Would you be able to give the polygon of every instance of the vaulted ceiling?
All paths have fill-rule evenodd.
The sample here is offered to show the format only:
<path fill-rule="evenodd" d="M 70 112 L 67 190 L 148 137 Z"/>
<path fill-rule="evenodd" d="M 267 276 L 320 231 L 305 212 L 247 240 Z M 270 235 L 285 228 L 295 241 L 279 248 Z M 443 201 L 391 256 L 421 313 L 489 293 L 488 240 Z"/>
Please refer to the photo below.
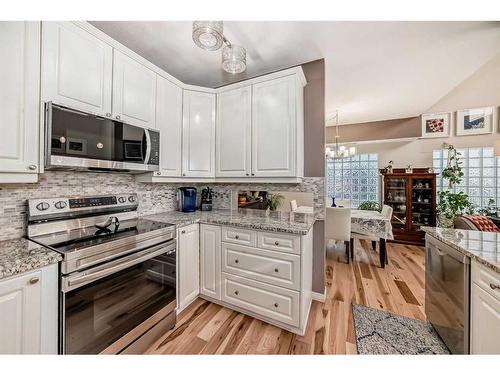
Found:
<path fill-rule="evenodd" d="M 99 21 L 92 24 L 182 81 L 189 84 L 213 87 L 321 58 L 325 58 L 326 74 L 326 121 L 338 110 L 340 123 L 345 124 L 409 117 L 421 114 L 492 58 L 500 51 L 500 22 L 310 22 L 224 21 L 224 34 L 233 43 L 243 45 L 247 50 L 247 71 L 241 75 L 233 76 L 222 71 L 220 51 L 214 52 L 205 51 L 195 46 L 191 39 L 191 22 L 171 21 Z"/>

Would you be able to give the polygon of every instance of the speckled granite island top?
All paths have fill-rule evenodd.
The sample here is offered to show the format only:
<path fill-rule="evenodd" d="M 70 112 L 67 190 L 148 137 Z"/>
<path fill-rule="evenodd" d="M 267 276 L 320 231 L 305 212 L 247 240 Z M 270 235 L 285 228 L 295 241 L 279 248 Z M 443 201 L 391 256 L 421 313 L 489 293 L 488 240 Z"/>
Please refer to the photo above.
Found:
<path fill-rule="evenodd" d="M 467 230 L 445 228 L 429 227 L 421 228 L 428 234 L 433 237 L 456 249 L 464 254 L 495 271 L 500 273 L 500 233 L 475 231 Z"/>
<path fill-rule="evenodd" d="M 197 211 L 193 213 L 186 213 L 175 211 L 166 212 L 144 216 L 145 219 L 152 219 L 181 226 L 197 223 L 225 225 L 257 230 L 275 232 L 282 232 L 303 235 L 307 234 L 316 220 L 317 215 L 313 214 L 302 214 L 286 212 L 271 212 L 268 217 L 264 210 L 238 209 L 240 210 L 227 210 Z"/>
<path fill-rule="evenodd" d="M 0 241 L 0 279 L 6 278 L 14 275 L 19 274 L 46 266 L 63 260 L 60 254 L 51 250 L 45 248 L 33 242 L 23 238 L 11 240 Z"/>

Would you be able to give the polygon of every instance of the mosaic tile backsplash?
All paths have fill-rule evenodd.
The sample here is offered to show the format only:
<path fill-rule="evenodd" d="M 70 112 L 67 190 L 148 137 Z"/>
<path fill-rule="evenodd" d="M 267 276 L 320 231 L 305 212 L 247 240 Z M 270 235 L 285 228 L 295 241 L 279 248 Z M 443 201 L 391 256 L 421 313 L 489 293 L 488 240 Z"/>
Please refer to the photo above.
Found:
<path fill-rule="evenodd" d="M 139 214 L 144 215 L 177 210 L 176 198 L 177 188 L 187 184 L 140 183 L 136 181 L 134 175 L 127 174 L 50 171 L 39 176 L 39 182 L 34 184 L 0 184 L 0 240 L 19 238 L 25 235 L 26 227 L 27 199 L 63 196 L 83 196 L 113 194 L 136 192 L 139 198 Z M 314 196 L 315 208 L 320 210 L 324 204 L 324 178 L 313 178 L 307 177 L 299 184 L 208 184 L 213 189 L 213 209 L 231 209 L 231 192 L 250 187 L 254 190 L 311 192 Z M 200 190 L 207 184 L 193 184 Z"/>

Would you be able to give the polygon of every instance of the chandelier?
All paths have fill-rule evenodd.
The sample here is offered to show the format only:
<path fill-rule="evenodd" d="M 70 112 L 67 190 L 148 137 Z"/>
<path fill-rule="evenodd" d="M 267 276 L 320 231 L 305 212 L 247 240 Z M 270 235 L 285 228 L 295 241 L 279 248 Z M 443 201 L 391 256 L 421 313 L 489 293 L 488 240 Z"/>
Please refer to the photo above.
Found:
<path fill-rule="evenodd" d="M 222 51 L 222 69 L 229 73 L 236 74 L 245 71 L 246 67 L 246 50 L 241 46 L 232 44 L 223 36 L 223 21 L 194 21 L 192 29 L 192 37 L 195 44 L 201 48 L 210 51 L 214 51 L 220 49 L 224 43 L 225 45 Z"/>
<path fill-rule="evenodd" d="M 336 123 L 335 128 L 336 133 L 335 138 L 335 142 L 333 148 L 327 146 L 325 150 L 325 154 L 327 158 L 343 158 L 350 157 L 356 155 L 356 146 L 351 146 L 339 145 L 339 124 L 338 126 L 339 118 L 338 110 L 337 109 L 335 116 L 329 120 L 335 119 Z"/>

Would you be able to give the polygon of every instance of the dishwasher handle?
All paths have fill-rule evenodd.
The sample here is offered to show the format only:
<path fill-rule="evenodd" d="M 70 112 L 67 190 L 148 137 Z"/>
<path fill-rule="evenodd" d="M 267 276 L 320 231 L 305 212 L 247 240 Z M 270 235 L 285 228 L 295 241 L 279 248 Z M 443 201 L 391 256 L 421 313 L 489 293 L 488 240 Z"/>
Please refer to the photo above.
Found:
<path fill-rule="evenodd" d="M 428 241 L 430 242 L 428 247 L 430 251 L 434 250 L 440 257 L 449 256 L 460 262 L 464 264 L 470 264 L 470 258 L 465 254 L 460 251 L 449 246 L 441 242 L 442 243 L 437 244 L 433 241 Z"/>

